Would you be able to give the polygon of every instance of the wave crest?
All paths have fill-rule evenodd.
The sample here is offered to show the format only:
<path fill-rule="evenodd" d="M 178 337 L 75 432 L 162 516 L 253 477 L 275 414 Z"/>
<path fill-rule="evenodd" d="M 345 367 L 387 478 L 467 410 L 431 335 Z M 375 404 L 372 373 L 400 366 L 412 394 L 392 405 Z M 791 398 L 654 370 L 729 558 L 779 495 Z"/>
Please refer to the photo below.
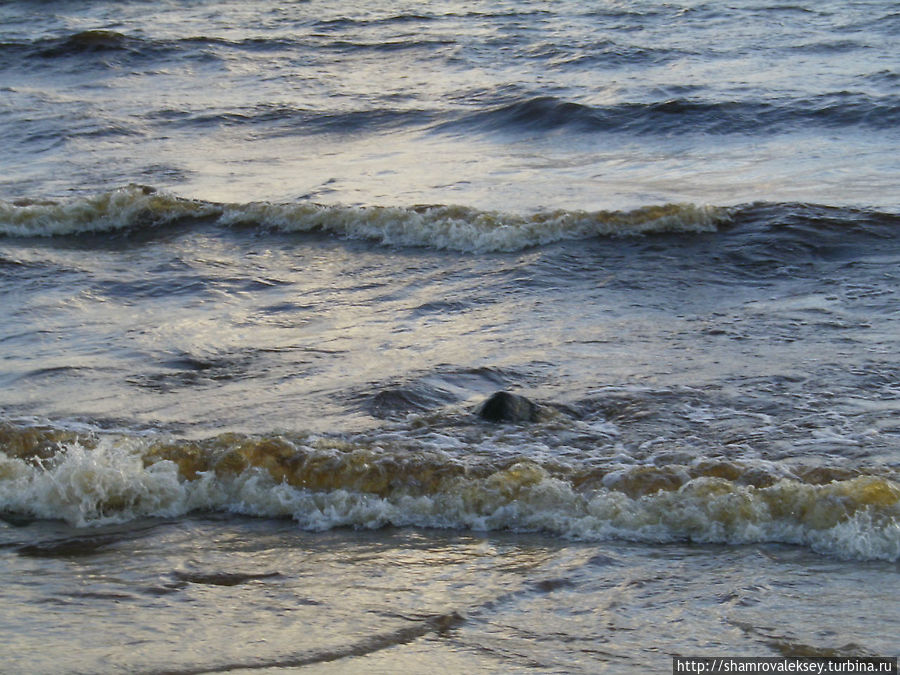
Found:
<path fill-rule="evenodd" d="M 730 219 L 729 210 L 721 207 L 678 204 L 648 206 L 629 211 L 596 211 L 560 210 L 524 215 L 481 210 L 464 206 L 361 207 L 307 203 L 282 203 L 262 202 L 224 204 L 185 199 L 147 187 L 134 185 L 68 202 L 28 201 L 0 201 L 0 234 L 19 237 L 58 236 L 152 228 L 195 220 L 214 221 L 222 227 L 247 227 L 289 232 L 327 232 L 343 238 L 372 240 L 388 246 L 406 246 L 465 252 L 515 251 L 568 239 L 581 239 L 600 236 L 623 236 L 669 232 L 711 232 Z"/>
<path fill-rule="evenodd" d="M 454 132 L 460 130 L 474 130 L 486 133 L 509 132 L 549 132 L 568 129 L 577 132 L 625 132 L 635 134 L 769 134 L 794 131 L 805 127 L 895 129 L 900 118 L 900 101 L 895 97 L 845 92 L 830 92 L 807 98 L 786 98 L 769 101 L 747 100 L 701 100 L 689 98 L 675 98 L 651 101 L 629 101 L 605 105 L 590 105 L 552 96 L 541 96 L 504 103 L 493 108 L 479 110 L 434 126 L 437 132 Z"/>
<path fill-rule="evenodd" d="M 227 434 L 204 441 L 155 441 L 151 438 L 107 436 L 80 440 L 70 432 L 5 429 L 0 460 L 0 511 L 64 520 L 76 526 L 91 526 L 146 517 L 175 517 L 200 509 L 266 517 L 291 517 L 305 528 L 408 526 L 532 532 L 589 540 L 623 539 L 650 543 L 687 541 L 735 544 L 774 542 L 802 545 L 825 554 L 851 559 L 900 561 L 900 485 L 891 477 L 861 474 L 812 483 L 800 476 L 772 475 L 760 479 L 760 467 L 723 466 L 707 462 L 685 467 L 635 467 L 601 476 L 586 476 L 577 468 L 543 464 L 528 458 L 462 460 L 436 449 L 416 452 L 338 438 L 316 437 L 250 437 Z"/>
<path fill-rule="evenodd" d="M 198 218 L 220 213 L 221 209 L 214 204 L 179 198 L 146 186 L 130 185 L 123 188 L 62 202 L 39 200 L 0 201 L 0 234 L 17 237 L 44 237 L 113 232 L 125 230 L 152 228 L 190 218 Z"/>

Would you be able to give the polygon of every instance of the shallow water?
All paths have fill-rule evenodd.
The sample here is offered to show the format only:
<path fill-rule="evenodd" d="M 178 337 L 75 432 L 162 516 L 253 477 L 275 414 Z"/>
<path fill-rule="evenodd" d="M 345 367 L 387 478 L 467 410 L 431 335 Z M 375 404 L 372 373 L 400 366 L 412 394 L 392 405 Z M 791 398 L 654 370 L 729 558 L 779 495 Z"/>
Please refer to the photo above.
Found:
<path fill-rule="evenodd" d="M 897 572 L 890 562 L 855 567 L 788 547 L 647 546 L 622 543 L 591 544 L 560 541 L 541 536 L 425 530 L 303 532 L 289 521 L 196 518 L 177 521 L 147 522 L 77 533 L 55 526 L 36 524 L 4 534 L 5 554 L 20 571 L 3 579 L 8 601 L 1 621 L 7 636 L 5 666 L 13 672 L 295 672 L 313 667 L 316 672 L 417 672 L 429 668 L 458 672 L 607 672 L 662 671 L 671 667 L 671 653 L 854 655 L 892 652 L 898 616 L 882 581 Z M 11 548 L 16 539 L 42 542 Z M 72 650 L 73 635 L 81 635 L 78 649 Z"/>
<path fill-rule="evenodd" d="M 704 3 L 535 3 L 517 2 L 349 6 L 345 3 L 11 3 L 0 12 L 0 275 L 0 575 L 9 600 L 0 611 L 3 672 L 419 672 L 425 668 L 472 672 L 622 672 L 669 670 L 672 655 L 896 655 L 900 490 L 897 274 L 900 260 L 896 9 L 884 1 L 782 5 L 747 1 L 725 9 Z M 525 395 L 536 405 L 529 421 L 490 423 L 477 415 L 481 402 L 501 389 Z"/>

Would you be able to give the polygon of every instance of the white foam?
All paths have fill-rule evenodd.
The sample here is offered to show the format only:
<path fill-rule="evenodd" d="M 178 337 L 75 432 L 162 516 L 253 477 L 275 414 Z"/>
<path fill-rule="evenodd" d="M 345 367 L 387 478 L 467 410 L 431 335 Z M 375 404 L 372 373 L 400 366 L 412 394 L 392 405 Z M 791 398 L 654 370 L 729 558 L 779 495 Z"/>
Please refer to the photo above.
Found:
<path fill-rule="evenodd" d="M 78 443 L 65 444 L 63 451 L 51 459 L 30 463 L 0 454 L 0 508 L 30 514 L 45 519 L 62 519 L 76 526 L 99 525 L 130 520 L 143 515 L 164 516 L 180 515 L 186 512 L 186 494 L 175 464 L 171 462 L 159 462 L 145 467 L 137 445 L 127 441 L 114 442 L 106 438 L 96 448 L 88 449 Z"/>
<path fill-rule="evenodd" d="M 186 217 L 201 217 L 219 213 L 219 207 L 213 204 L 179 198 L 139 186 L 132 185 L 86 198 L 79 198 L 61 202 L 16 203 L 0 200 L 0 234 L 23 237 L 38 236 L 46 237 L 88 233 L 111 232 L 135 227 L 164 225 Z"/>
<path fill-rule="evenodd" d="M 77 526 L 93 526 L 150 516 L 174 517 L 202 509 L 266 517 L 293 517 L 303 529 L 322 530 L 344 526 L 379 528 L 386 525 L 542 532 L 557 536 L 593 540 L 616 538 L 653 543 L 687 541 L 730 544 L 785 543 L 801 545 L 829 555 L 858 560 L 900 560 L 900 486 L 884 478 L 864 477 L 820 486 L 784 479 L 768 487 L 745 486 L 720 478 L 702 477 L 687 481 L 680 489 L 633 497 L 605 486 L 587 494 L 576 491 L 564 476 L 554 476 L 533 462 L 523 461 L 480 478 L 464 475 L 446 481 L 433 493 L 420 494 L 413 485 L 397 485 L 381 496 L 342 488 L 315 491 L 275 482 L 266 470 L 252 467 L 238 474 L 202 472 L 193 480 L 183 478 L 172 461 L 160 460 L 145 466 L 143 440 L 103 438 L 93 450 L 72 442 L 50 460 L 30 461 L 0 455 L 0 509 L 66 521 Z"/>
<path fill-rule="evenodd" d="M 644 208 L 626 212 L 558 211 L 527 216 L 480 210 L 458 206 L 436 206 L 424 208 L 327 206 L 303 204 L 252 203 L 228 205 L 219 221 L 225 225 L 258 224 L 289 232 L 320 230 L 348 238 L 374 240 L 390 246 L 415 246 L 464 252 L 509 252 L 569 239 L 581 239 L 600 236 L 619 236 L 667 232 L 711 232 L 729 218 L 727 209 L 708 206 L 670 205 Z"/>
<path fill-rule="evenodd" d="M 384 245 L 421 247 L 464 252 L 509 252 L 569 239 L 581 239 L 600 236 L 620 236 L 667 232 L 711 232 L 730 218 L 728 209 L 687 204 L 651 206 L 629 211 L 557 211 L 526 215 L 486 211 L 461 206 L 385 207 L 324 206 L 311 203 L 282 203 L 260 202 L 224 204 L 184 199 L 165 192 L 133 185 L 92 196 L 60 202 L 19 203 L 0 200 L 0 233 L 9 236 L 51 236 L 111 232 L 134 228 L 156 227 L 188 218 L 214 218 L 223 227 L 255 227 L 290 232 L 323 231 L 343 238 L 373 240 Z"/>

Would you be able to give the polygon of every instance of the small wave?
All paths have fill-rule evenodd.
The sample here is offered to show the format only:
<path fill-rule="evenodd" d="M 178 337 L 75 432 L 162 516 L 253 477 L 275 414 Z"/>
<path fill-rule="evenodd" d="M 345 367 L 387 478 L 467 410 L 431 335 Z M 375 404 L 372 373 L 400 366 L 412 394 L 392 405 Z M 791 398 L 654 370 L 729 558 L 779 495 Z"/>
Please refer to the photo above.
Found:
<path fill-rule="evenodd" d="M 667 205 L 646 207 L 630 211 L 555 211 L 526 216 L 481 210 L 459 206 L 387 207 L 359 207 L 259 203 L 227 206 L 220 219 L 221 223 L 231 226 L 264 226 L 287 232 L 326 231 L 349 239 L 367 239 L 391 246 L 428 247 L 433 249 L 466 252 L 509 252 L 569 239 L 582 239 L 601 236 L 623 236 L 667 232 L 711 232 L 728 219 L 727 210 L 689 205 Z"/>
<path fill-rule="evenodd" d="M 239 39 L 230 39 L 217 36 L 197 35 L 178 39 L 176 44 L 180 46 L 187 46 L 203 48 L 212 47 L 223 47 L 235 50 L 246 50 L 251 52 L 258 51 L 262 52 L 287 49 L 302 48 L 306 44 L 297 38 L 287 37 L 250 37 Z"/>
<path fill-rule="evenodd" d="M 392 52 L 406 50 L 425 50 L 438 49 L 455 45 L 456 41 L 449 39 L 431 39 L 414 38 L 368 42 L 361 41 L 339 40 L 323 44 L 322 48 L 342 53 L 371 52 Z"/>
<path fill-rule="evenodd" d="M 686 56 L 678 50 L 619 44 L 612 42 L 602 42 L 590 45 L 578 45 L 565 49 L 560 48 L 557 53 L 547 55 L 546 63 L 548 67 L 561 70 L 574 69 L 607 68 L 638 65 L 643 66 L 650 64 L 662 64 Z"/>
<path fill-rule="evenodd" d="M 484 132 L 548 131 L 566 129 L 581 132 L 625 132 L 643 134 L 699 133 L 718 134 L 747 133 L 779 133 L 799 130 L 811 124 L 828 128 L 860 126 L 877 129 L 895 129 L 900 122 L 900 102 L 894 97 L 873 97 L 858 93 L 842 92 L 812 98 L 770 102 L 744 101 L 698 101 L 686 99 L 672 99 L 644 103 L 634 102 L 594 106 L 569 101 L 550 96 L 536 97 L 465 115 L 458 119 L 436 125 L 433 129 L 439 133 L 473 129 Z"/>
<path fill-rule="evenodd" d="M 42 200 L 0 201 L 0 234 L 19 237 L 56 236 L 91 233 L 102 233 L 133 229 L 154 228 L 189 218 L 198 218 L 221 213 L 221 208 L 213 204 L 174 197 L 145 186 L 132 185 L 89 197 L 62 202 Z"/>
<path fill-rule="evenodd" d="M 223 47 L 231 49 L 245 49 L 249 51 L 265 51 L 275 49 L 289 49 L 304 46 L 302 42 L 289 38 L 247 38 L 239 40 L 231 40 L 223 37 L 199 35 L 172 39 L 158 39 L 125 34 L 108 30 L 86 30 L 72 34 L 54 38 L 44 38 L 31 43 L 15 43 L 17 47 L 31 47 L 40 56 L 47 58 L 55 58 L 116 52 L 147 56 L 154 56 L 168 53 L 181 56 L 212 47 Z"/>
<path fill-rule="evenodd" d="M 851 257 L 896 240 L 900 231 L 900 215 L 867 209 L 806 204 L 761 203 L 730 207 L 669 204 L 648 206 L 626 211 L 556 210 L 523 215 L 452 205 L 410 206 L 365 206 L 323 205 L 309 202 L 283 203 L 270 202 L 218 203 L 183 198 L 146 186 L 134 185 L 68 201 L 34 200 L 0 201 L 0 237 L 44 237 L 137 232 L 150 235 L 156 229 L 176 226 L 188 229 L 199 224 L 235 230 L 252 229 L 285 233 L 322 233 L 346 240 L 366 240 L 392 247 L 416 247 L 465 253 L 513 252 L 569 240 L 672 234 L 716 233 L 727 227 L 728 238 L 716 242 L 717 254 L 737 268 L 764 270 L 794 261 L 820 258 Z"/>
<path fill-rule="evenodd" d="M 327 19 L 322 19 L 315 22 L 314 26 L 319 29 L 326 30 L 342 30 L 347 28 L 414 23 L 425 23 L 433 21 L 435 17 L 429 15 L 408 13 L 374 18 L 360 18 L 342 17 Z"/>
<path fill-rule="evenodd" d="M 195 36 L 172 39 L 161 39 L 121 33 L 116 31 L 100 29 L 91 29 L 54 37 L 45 37 L 29 41 L 13 41 L 0 43 L 0 57 L 10 57 L 9 65 L 31 67 L 70 61 L 80 67 L 98 67 L 102 68 L 129 63 L 151 62 L 155 59 L 176 58 L 180 60 L 193 59 L 204 61 L 218 58 L 217 50 L 242 50 L 253 52 L 301 48 L 305 45 L 297 40 L 277 38 L 267 39 L 251 38 L 235 41 L 217 37 Z"/>
<path fill-rule="evenodd" d="M 347 526 L 369 528 L 404 526 L 533 532 L 587 540 L 623 539 L 651 543 L 686 541 L 733 544 L 774 542 L 801 545 L 838 558 L 900 561 L 900 485 L 890 477 L 843 472 L 827 482 L 767 473 L 759 468 L 706 460 L 675 467 L 639 466 L 602 475 L 560 465 L 546 466 L 529 459 L 456 458 L 437 449 L 388 448 L 351 439 L 303 436 L 258 438 L 227 434 L 201 442 L 167 442 L 141 437 L 79 437 L 76 433 L 49 429 L 25 429 L 5 426 L 0 429 L 0 511 L 39 518 L 61 519 L 80 527 L 122 522 L 143 517 L 178 517 L 200 509 L 266 517 L 291 517 L 306 529 L 321 530 Z"/>
<path fill-rule="evenodd" d="M 242 109 L 199 113 L 169 109 L 161 109 L 143 115 L 148 121 L 162 124 L 191 127 L 219 127 L 244 126 L 253 127 L 255 135 L 271 137 L 302 132 L 313 134 L 326 133 L 336 134 L 340 133 L 371 132 L 427 124 L 433 120 L 434 114 L 428 111 L 415 109 L 390 109 L 386 108 L 342 111 L 323 111 L 271 105 L 259 105 Z"/>
<path fill-rule="evenodd" d="M 160 58 L 199 59 L 204 61 L 217 58 L 227 52 L 265 53 L 274 51 L 291 52 L 322 49 L 339 52 L 392 52 L 400 50 L 435 49 L 456 45 L 454 39 L 430 38 L 419 36 L 371 42 L 340 39 L 322 41 L 327 35 L 287 37 L 252 37 L 240 39 L 230 39 L 218 36 L 198 35 L 167 39 L 127 34 L 105 29 L 91 29 L 53 37 L 45 37 L 34 40 L 0 42 L 0 54 L 21 60 L 23 56 L 32 56 L 47 62 L 71 59 L 82 65 L 88 57 L 92 65 L 107 66 L 111 63 L 149 61 Z M 397 17 L 398 21 L 412 21 L 412 18 Z"/>
<path fill-rule="evenodd" d="M 111 30 L 86 30 L 60 38 L 44 41 L 39 55 L 46 57 L 54 57 L 78 54 L 123 51 L 139 51 L 146 46 L 146 41 L 136 37 L 131 37 Z"/>
<path fill-rule="evenodd" d="M 894 250 L 900 233 L 900 214 L 865 209 L 831 207 L 811 204 L 761 203 L 742 206 L 732 210 L 733 219 L 744 226 L 734 228 L 728 241 L 717 249 L 716 255 L 728 263 L 730 269 L 754 276 L 759 275 L 766 277 L 776 273 L 790 273 L 791 265 L 819 260 L 848 260 L 857 261 L 877 250 Z"/>
<path fill-rule="evenodd" d="M 0 62 L 6 68 L 17 69 L 52 68 L 61 62 L 72 60 L 81 68 L 107 68 L 116 63 L 152 58 L 160 54 L 161 45 L 139 38 L 108 30 L 87 30 L 63 36 L 30 41 L 12 41 L 0 43 Z"/>
<path fill-rule="evenodd" d="M 18 202 L 0 201 L 0 234 L 19 237 L 55 236 L 151 229 L 167 225 L 202 220 L 231 228 L 257 228 L 288 232 L 323 232 L 349 239 L 366 239 L 390 246 L 424 247 L 463 252 L 488 252 L 515 251 L 568 239 L 580 239 L 602 236 L 623 236 L 669 232 L 711 232 L 729 220 L 729 210 L 721 208 L 689 205 L 668 205 L 650 206 L 628 211 L 554 211 L 525 216 L 458 206 L 377 207 L 326 206 L 309 203 L 282 204 L 266 202 L 235 204 L 224 204 L 185 199 L 143 186 L 134 185 L 89 197 L 63 202 Z"/>

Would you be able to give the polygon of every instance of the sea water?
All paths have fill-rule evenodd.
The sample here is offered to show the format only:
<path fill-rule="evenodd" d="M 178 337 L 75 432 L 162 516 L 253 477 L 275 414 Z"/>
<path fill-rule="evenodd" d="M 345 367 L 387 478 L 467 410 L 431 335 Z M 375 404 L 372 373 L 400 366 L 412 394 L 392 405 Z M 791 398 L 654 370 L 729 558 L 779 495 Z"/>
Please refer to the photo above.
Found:
<path fill-rule="evenodd" d="M 0 5 L 0 581 L 0 671 L 13 673 L 406 672 L 667 672 L 673 655 L 898 656 L 900 535 L 900 266 L 900 14 L 891 2 L 467 2 L 417 3 L 140 1 L 75 3 L 60 0 Z M 478 417 L 479 405 L 497 390 L 525 395 L 535 403 L 532 420 L 495 423 Z"/>

